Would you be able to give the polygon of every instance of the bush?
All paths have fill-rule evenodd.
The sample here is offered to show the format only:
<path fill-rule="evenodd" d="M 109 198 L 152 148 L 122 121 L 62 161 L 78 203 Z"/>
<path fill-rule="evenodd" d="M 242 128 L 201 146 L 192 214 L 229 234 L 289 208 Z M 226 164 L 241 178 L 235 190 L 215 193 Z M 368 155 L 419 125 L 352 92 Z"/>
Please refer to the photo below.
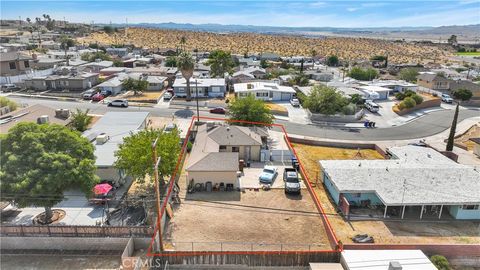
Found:
<path fill-rule="evenodd" d="M 404 105 L 404 108 L 408 109 L 411 108 L 412 108 L 417 105 L 416 104 L 415 100 L 411 97 L 407 97 L 400 103 Z"/>
<path fill-rule="evenodd" d="M 192 142 L 188 141 L 186 146 L 188 154 L 189 153 L 190 153 L 192 149 L 193 145 Z"/>
<path fill-rule="evenodd" d="M 473 95 L 473 94 L 470 90 L 466 89 L 458 89 L 452 92 L 454 98 L 457 99 L 464 101 L 470 100 Z"/>
<path fill-rule="evenodd" d="M 450 270 L 451 268 L 448 261 L 444 256 L 440 255 L 435 255 L 431 257 L 430 260 L 438 269 L 439 270 Z"/>
<path fill-rule="evenodd" d="M 356 105 L 351 103 L 347 105 L 342 108 L 342 110 L 343 114 L 348 115 L 354 115 L 356 110 Z"/>
<path fill-rule="evenodd" d="M 0 97 L 0 107 L 9 107 L 9 110 L 12 111 L 16 110 L 18 106 L 15 102 L 5 97 Z"/>
<path fill-rule="evenodd" d="M 395 98 L 398 100 L 404 100 L 405 98 L 405 94 L 401 92 L 399 92 L 395 94 Z"/>
<path fill-rule="evenodd" d="M 321 85 L 315 85 L 312 89 L 311 93 L 305 101 L 303 106 L 309 109 L 313 113 L 319 113 L 327 115 L 333 115 L 341 111 L 349 103 L 348 99 L 338 92 L 333 88 Z"/>
<path fill-rule="evenodd" d="M 404 109 L 405 109 L 405 104 L 404 106 L 403 102 L 402 102 L 397 105 L 397 106 L 400 111 Z"/>
<path fill-rule="evenodd" d="M 304 102 L 306 101 L 308 97 L 302 92 L 297 92 L 296 95 L 297 98 L 302 106 L 303 106 Z"/>
<path fill-rule="evenodd" d="M 416 82 L 418 74 L 419 74 L 417 70 L 413 68 L 405 68 L 400 71 L 399 78 L 406 81 L 411 82 Z"/>
<path fill-rule="evenodd" d="M 415 94 L 411 96 L 411 99 L 412 97 L 417 105 L 422 103 L 423 101 L 423 97 L 417 94 Z"/>
<path fill-rule="evenodd" d="M 363 69 L 359 67 L 353 67 L 348 74 L 348 76 L 357 80 L 368 81 L 370 81 L 378 77 L 378 71 L 372 68 Z"/>

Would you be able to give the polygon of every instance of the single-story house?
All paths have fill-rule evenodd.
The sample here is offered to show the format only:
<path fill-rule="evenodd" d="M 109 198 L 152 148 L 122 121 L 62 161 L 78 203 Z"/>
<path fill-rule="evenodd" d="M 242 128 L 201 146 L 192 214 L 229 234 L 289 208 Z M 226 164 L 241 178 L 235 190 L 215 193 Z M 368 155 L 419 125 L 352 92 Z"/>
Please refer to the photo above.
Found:
<path fill-rule="evenodd" d="M 250 82 L 248 83 L 240 83 L 234 84 L 234 92 L 237 97 L 244 97 L 250 94 L 253 94 L 255 98 L 268 101 L 287 101 L 291 100 L 293 96 L 296 92 L 292 87 L 286 86 L 282 86 L 275 83 L 263 82 Z"/>
<path fill-rule="evenodd" d="M 9 129 L 21 122 L 38 122 L 41 117 L 43 122 L 62 125 L 66 125 L 71 121 L 67 118 L 69 117 L 69 112 L 65 113 L 59 113 L 59 111 L 39 104 L 36 104 L 31 106 L 1 115 L 0 126 L 0 133 L 8 133 Z"/>
<path fill-rule="evenodd" d="M 195 97 L 197 93 L 197 87 L 198 89 L 198 93 L 199 97 L 224 97 L 226 93 L 226 82 L 224 78 L 190 78 L 190 85 L 191 93 L 192 97 Z M 186 82 L 185 78 L 177 78 L 173 84 L 173 89 L 176 96 L 181 97 L 186 97 Z"/>
<path fill-rule="evenodd" d="M 207 124 L 199 125 L 190 156 L 188 160 L 186 168 L 187 176 L 187 184 L 191 182 L 204 184 L 209 181 L 214 185 L 222 183 L 227 184 L 231 184 L 235 187 L 238 187 L 238 180 L 237 171 L 239 171 L 239 160 L 250 161 L 260 161 L 261 157 L 261 150 L 266 142 L 267 132 L 260 128 L 256 127 L 247 127 L 223 125 L 218 126 Z"/>
<path fill-rule="evenodd" d="M 471 97 L 470 102 L 473 106 L 473 104 L 480 105 L 480 84 L 466 80 L 450 80 L 450 90 L 453 91 L 460 89 L 466 89 L 471 91 L 472 93 L 472 99 Z"/>
<path fill-rule="evenodd" d="M 112 61 L 96 61 L 94 62 L 88 63 L 82 66 L 91 71 L 92 72 L 96 72 L 96 73 L 100 72 L 100 70 L 114 66 Z"/>
<path fill-rule="evenodd" d="M 384 213 L 372 212 L 375 218 L 406 218 L 420 219 L 424 218 L 435 219 L 447 218 L 460 219 L 480 220 L 480 172 L 473 166 L 458 164 L 432 148 L 408 145 L 401 147 L 392 147 L 386 151 L 391 158 L 387 160 L 323 160 L 319 161 L 323 183 L 331 197 L 345 215 L 355 219 L 363 216 L 354 214 L 355 209 L 360 208 L 366 210 L 372 207 L 378 209 Z"/>
<path fill-rule="evenodd" d="M 470 142 L 471 140 L 474 144 L 473 149 L 473 153 L 479 157 L 480 157 L 480 137 L 476 138 L 470 138 Z"/>
<path fill-rule="evenodd" d="M 163 89 L 164 88 L 168 78 L 166 76 L 146 75 L 148 74 L 138 73 L 130 73 L 126 74 L 122 74 L 118 76 L 121 77 L 121 81 L 122 80 L 128 76 L 130 78 L 137 80 L 142 79 L 140 80 L 145 80 L 148 82 L 147 91 L 159 91 Z"/>
<path fill-rule="evenodd" d="M 115 95 L 119 94 L 122 90 L 123 88 L 122 81 L 120 81 L 118 77 L 115 77 L 102 83 L 96 86 L 103 92 L 109 92 L 113 95 Z"/>
<path fill-rule="evenodd" d="M 95 163 L 97 168 L 96 173 L 100 178 L 101 180 L 108 181 L 117 186 L 119 186 L 125 183 L 127 176 L 124 171 L 115 168 L 114 164 L 116 160 L 115 153 L 123 142 L 124 137 L 128 136 L 133 132 L 137 132 L 146 128 L 147 124 L 148 112 L 108 112 L 103 116 L 88 130 L 83 133 L 83 136 L 90 140 L 94 144 L 95 148 L 94 154 L 96 158 Z"/>
<path fill-rule="evenodd" d="M 421 250 L 384 250 L 373 249 L 369 250 L 346 250 L 342 251 L 340 261 L 345 270 L 421 270 L 438 270 L 435 266 Z"/>
<path fill-rule="evenodd" d="M 105 76 L 109 76 L 120 73 L 128 72 L 130 69 L 131 68 L 121 67 L 110 67 L 102 69 L 99 71 L 100 75 Z"/>
<path fill-rule="evenodd" d="M 35 60 L 33 62 L 34 67 L 38 69 L 45 69 L 52 68 L 58 66 L 63 65 L 67 62 L 66 61 L 65 59 L 59 59 L 44 57 L 40 58 L 38 58 Z"/>
<path fill-rule="evenodd" d="M 333 73 L 331 72 L 326 72 L 318 69 L 316 70 L 308 70 L 304 71 L 304 74 L 308 76 L 311 79 L 318 81 L 324 82 L 328 82 L 332 80 L 333 78 Z"/>
<path fill-rule="evenodd" d="M 20 74 L 24 74 L 30 72 L 31 68 L 32 61 L 32 57 L 16 52 L 8 52 L 0 54 L 0 76 L 15 76 Z"/>
<path fill-rule="evenodd" d="M 359 90 L 363 92 L 364 94 L 365 99 L 376 100 L 384 100 L 388 99 L 389 94 L 394 90 L 388 88 L 374 85 L 367 85 L 365 86 L 359 86 Z"/>
<path fill-rule="evenodd" d="M 276 61 L 280 61 L 281 59 L 280 55 L 276 54 L 277 53 L 264 52 L 266 53 L 262 53 L 259 55 L 259 59 L 261 60 Z"/>
<path fill-rule="evenodd" d="M 257 79 L 261 79 L 265 78 L 266 74 L 266 70 L 262 68 L 258 67 L 249 67 L 240 70 L 232 74 L 232 80 L 236 83 L 246 82 L 251 81 Z"/>
<path fill-rule="evenodd" d="M 422 72 L 424 73 L 420 73 L 417 77 L 417 84 L 420 86 L 428 88 L 434 90 L 449 90 L 450 88 L 450 80 L 434 73 L 428 72 Z"/>
<path fill-rule="evenodd" d="M 112 47 L 110 48 L 106 48 L 106 50 L 107 54 L 116 56 L 121 57 L 123 57 L 127 55 L 128 53 L 128 49 L 126 48 L 116 48 Z"/>
<path fill-rule="evenodd" d="M 38 91 L 53 90 L 62 90 L 81 91 L 89 89 L 96 85 L 98 83 L 99 73 L 91 73 L 85 72 L 77 74 L 73 73 L 66 75 L 55 75 L 35 77 L 28 79 L 24 80 L 25 86 L 29 89 Z"/>
<path fill-rule="evenodd" d="M 394 92 L 403 92 L 407 90 L 410 90 L 416 92 L 418 88 L 418 85 L 401 80 L 374 80 L 374 81 L 366 83 L 366 85 L 373 86 L 377 86 L 391 89 L 393 93 Z"/>
<path fill-rule="evenodd" d="M 254 67 L 259 68 L 260 66 L 260 61 L 254 58 L 248 58 L 240 57 L 238 58 L 239 62 L 239 65 L 242 67 Z"/>

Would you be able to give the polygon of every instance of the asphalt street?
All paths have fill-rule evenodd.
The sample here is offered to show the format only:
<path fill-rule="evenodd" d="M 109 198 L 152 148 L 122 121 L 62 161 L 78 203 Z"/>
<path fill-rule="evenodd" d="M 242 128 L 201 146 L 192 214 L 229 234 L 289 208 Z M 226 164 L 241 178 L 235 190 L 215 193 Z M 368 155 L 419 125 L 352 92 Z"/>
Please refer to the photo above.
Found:
<path fill-rule="evenodd" d="M 389 140 L 401 140 L 422 138 L 437 134 L 445 130 L 450 127 L 453 117 L 453 110 L 444 110 L 429 113 L 404 125 L 388 128 L 364 129 L 366 128 L 351 128 L 300 124 L 278 119 L 275 122 L 284 125 L 288 133 L 297 135 L 340 140 L 376 141 Z M 85 102 L 81 101 L 78 102 L 16 97 L 11 96 L 10 98 L 18 103 L 31 105 L 36 104 L 41 104 L 56 109 L 61 108 L 74 110 L 77 108 L 84 110 L 89 108 L 91 114 L 103 114 L 109 111 L 146 111 L 150 112 L 152 116 L 171 117 L 189 118 L 196 114 L 196 108 L 192 107 L 183 109 L 129 106 L 128 108 L 121 108 L 107 107 L 106 104 Z M 461 110 L 459 116 L 458 121 L 471 117 L 480 116 L 480 111 L 476 110 Z M 199 113 L 202 116 L 222 118 L 222 115 L 215 114 L 211 114 L 203 110 Z"/>

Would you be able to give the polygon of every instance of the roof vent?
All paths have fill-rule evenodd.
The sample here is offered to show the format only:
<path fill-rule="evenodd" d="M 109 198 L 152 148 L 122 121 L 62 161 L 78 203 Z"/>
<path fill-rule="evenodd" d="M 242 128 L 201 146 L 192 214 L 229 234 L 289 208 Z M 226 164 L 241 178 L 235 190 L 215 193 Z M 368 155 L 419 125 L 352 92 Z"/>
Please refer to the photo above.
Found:
<path fill-rule="evenodd" d="M 230 131 L 230 127 L 228 125 L 226 128 L 226 131 Z"/>
<path fill-rule="evenodd" d="M 388 270 L 402 270 L 403 268 L 399 262 L 397 261 L 391 261 L 389 264 Z"/>
<path fill-rule="evenodd" d="M 43 115 L 37 118 L 37 124 L 45 124 L 49 123 L 49 116 L 47 115 Z"/>
<path fill-rule="evenodd" d="M 109 137 L 106 133 L 102 133 L 96 137 L 96 144 L 99 145 L 106 143 L 109 139 Z"/>

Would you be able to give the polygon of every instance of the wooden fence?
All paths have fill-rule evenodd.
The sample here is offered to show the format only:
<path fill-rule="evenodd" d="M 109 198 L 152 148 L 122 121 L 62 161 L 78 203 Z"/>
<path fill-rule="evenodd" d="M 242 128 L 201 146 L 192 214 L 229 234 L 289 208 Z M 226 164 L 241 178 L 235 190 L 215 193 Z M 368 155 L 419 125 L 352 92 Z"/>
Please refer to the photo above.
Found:
<path fill-rule="evenodd" d="M 76 237 L 151 237 L 153 234 L 153 228 L 145 226 L 130 227 L 124 226 L 57 226 L 41 226 L 35 225 L 31 226 L 13 225 L 6 226 L 0 226 L 0 236 L 23 236 L 21 237 L 29 236 L 34 237 L 45 236 Z"/>

